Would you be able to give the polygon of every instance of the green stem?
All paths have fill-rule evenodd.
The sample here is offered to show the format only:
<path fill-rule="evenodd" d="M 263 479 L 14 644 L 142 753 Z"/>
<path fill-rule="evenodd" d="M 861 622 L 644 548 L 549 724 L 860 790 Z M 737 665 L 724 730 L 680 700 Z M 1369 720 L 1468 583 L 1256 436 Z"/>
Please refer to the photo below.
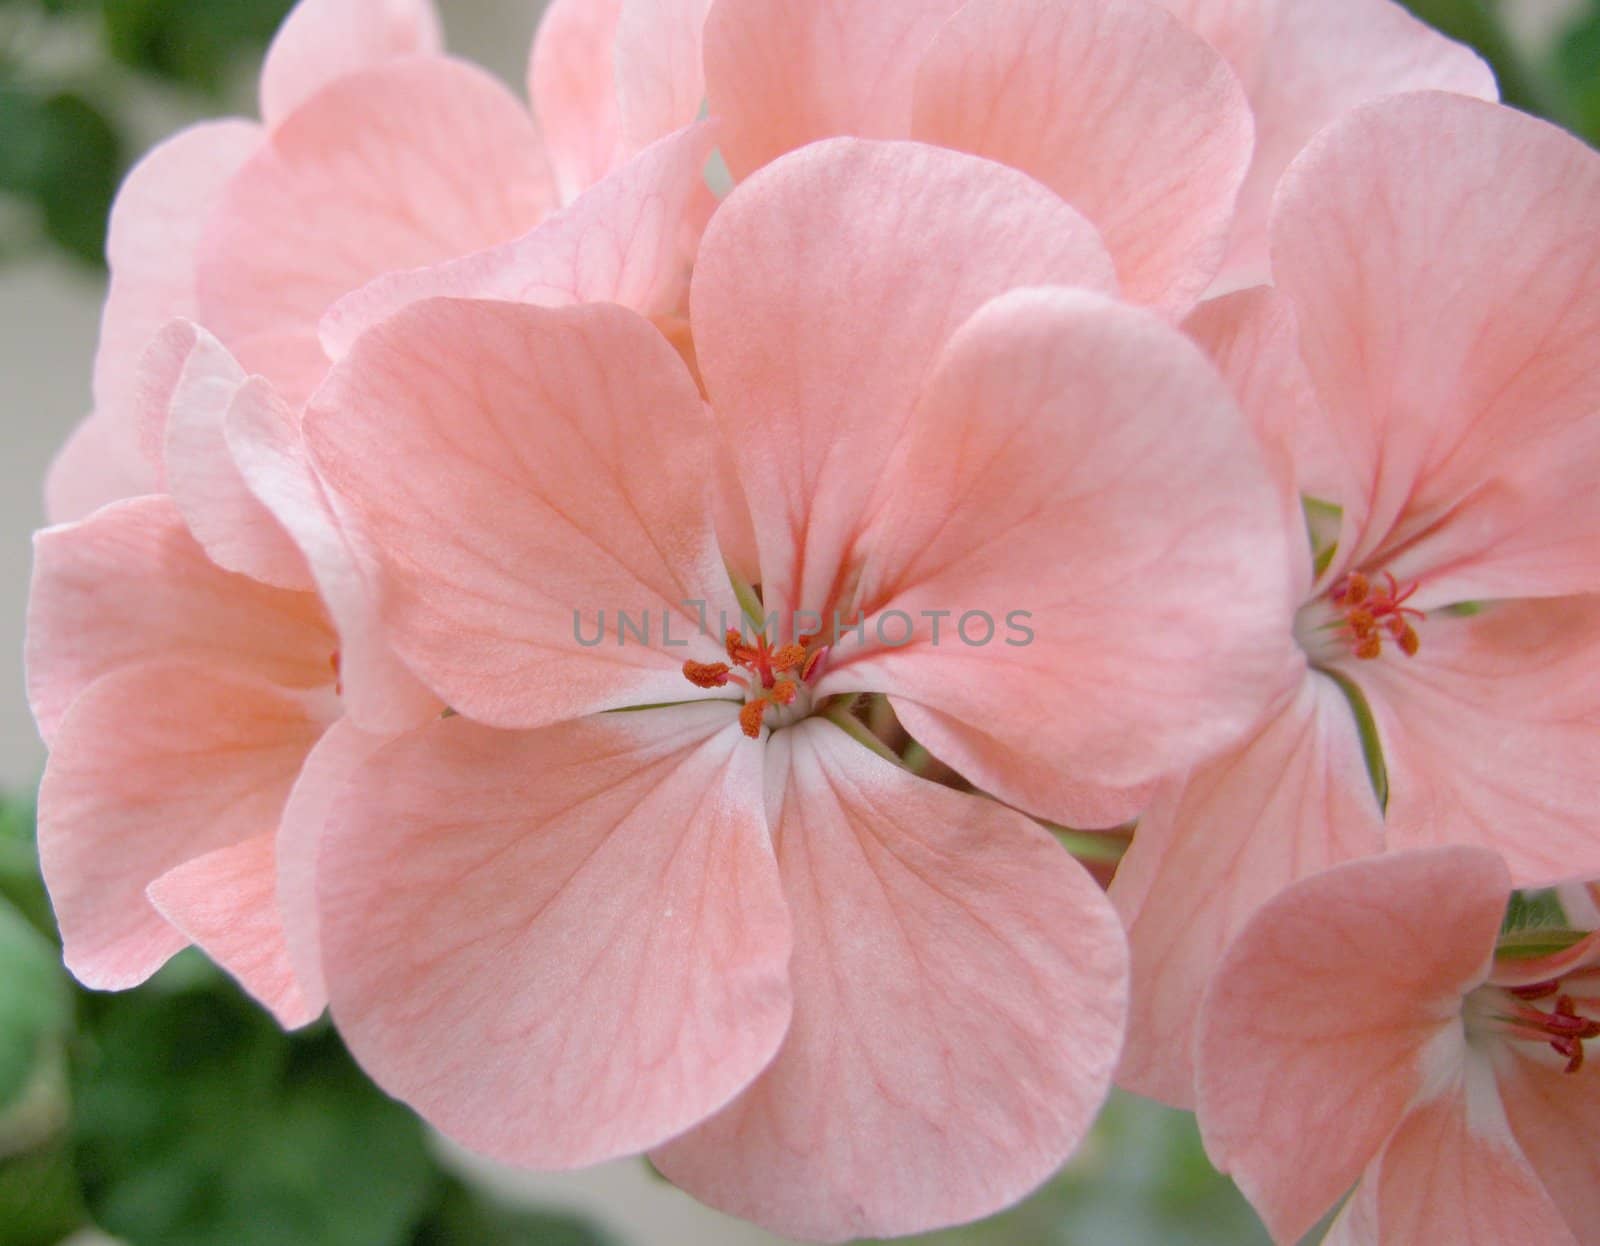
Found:
<path fill-rule="evenodd" d="M 749 583 L 729 564 L 724 564 L 742 613 L 745 619 L 759 624 L 765 617 L 761 600 L 753 586 Z"/>
<path fill-rule="evenodd" d="M 879 755 L 899 766 L 903 766 L 902 760 L 868 729 L 852 712 L 856 696 L 840 697 L 821 715 L 842 729 L 853 738 Z"/>

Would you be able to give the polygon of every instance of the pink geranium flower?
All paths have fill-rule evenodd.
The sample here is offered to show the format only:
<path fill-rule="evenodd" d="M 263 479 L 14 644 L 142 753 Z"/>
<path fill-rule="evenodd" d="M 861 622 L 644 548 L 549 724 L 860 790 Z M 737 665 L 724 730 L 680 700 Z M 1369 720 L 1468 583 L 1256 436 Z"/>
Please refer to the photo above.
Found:
<path fill-rule="evenodd" d="M 1518 887 L 1600 872 L 1600 683 L 1595 677 L 1600 615 L 1600 590 L 1600 372 L 1594 346 L 1600 335 L 1600 156 L 1555 128 L 1504 108 L 1448 95 L 1420 94 L 1368 106 L 1325 133 L 1288 174 L 1275 211 L 1273 264 L 1282 294 L 1252 291 L 1204 306 L 1189 326 L 1227 370 L 1281 462 L 1284 510 L 1298 513 L 1303 495 L 1319 531 L 1298 549 L 1293 570 L 1301 602 L 1293 632 L 1274 641 L 1287 655 L 1277 703 L 1245 742 L 1166 788 L 1146 813 L 1111 890 L 1134 946 L 1136 1034 L 1122 1078 L 1130 1087 L 1177 1104 L 1190 1101 L 1192 1018 L 1215 959 L 1254 907 L 1299 876 L 1386 847 L 1477 841 L 1501 852 Z"/>
<path fill-rule="evenodd" d="M 287 1025 L 304 1024 L 324 1007 L 316 949 L 311 846 L 320 832 L 327 799 L 347 771 L 388 735 L 437 715 L 439 706 L 382 644 L 357 585 L 360 569 L 305 461 L 297 418 L 259 377 L 250 382 L 215 338 L 179 321 L 159 334 L 149 353 L 139 423 L 155 444 L 168 492 L 109 503 L 87 518 L 38 533 L 29 605 L 27 675 L 31 706 L 51 752 L 38 803 L 40 852 L 70 968 L 86 985 L 111 989 L 135 986 L 191 940 L 234 974 Z"/>
<path fill-rule="evenodd" d="M 701 96 L 697 13 L 673 4 L 632 3 L 614 49 L 558 4 L 536 43 L 531 79 L 536 117 L 488 73 L 440 53 L 438 20 L 431 0 L 300 0 L 268 52 L 260 83 L 262 122 L 228 119 L 191 127 L 154 150 L 131 171 L 114 205 L 108 242 L 111 281 L 94 373 L 94 410 L 61 453 L 48 481 L 48 509 L 52 522 L 80 518 L 107 501 L 161 490 L 160 462 L 140 441 L 142 359 L 156 333 L 174 317 L 202 323 L 249 372 L 266 376 L 296 406 L 314 389 L 329 365 L 318 335 L 320 319 L 334 301 L 385 273 L 436 264 L 517 239 L 560 210 L 569 233 L 587 226 L 594 233 L 584 270 L 546 278 L 565 297 L 617 298 L 652 314 L 676 309 L 688 263 L 634 255 L 627 274 L 629 247 L 659 250 L 665 244 L 633 233 L 652 229 L 676 241 L 686 215 L 705 215 L 695 197 L 711 137 L 695 120 Z M 580 195 L 658 139 L 651 176 L 606 189 L 602 206 Z M 666 220 L 639 221 L 617 207 L 650 203 Z"/>
<path fill-rule="evenodd" d="M 1529 956 L 1515 937 L 1496 947 L 1513 880 L 1504 864 L 1486 848 L 1464 846 L 1427 849 L 1343 865 L 1289 888 L 1259 911 L 1225 955 L 1202 1012 L 1198 1045 L 1198 1110 L 1208 1152 L 1221 1169 L 1232 1173 L 1280 1243 L 1295 1243 L 1353 1184 L 1357 1187 L 1326 1241 L 1341 1246 L 1401 1246 L 1434 1241 L 1459 1246 L 1594 1242 L 1600 1206 L 1600 1085 L 1585 1046 L 1600 1035 L 1600 935 L 1566 936 L 1555 950 Z"/>
<path fill-rule="evenodd" d="M 670 1178 L 709 1202 L 791 1234 L 830 1239 L 912 1231 L 986 1214 L 1023 1194 L 1065 1159 L 1094 1117 L 1116 1058 L 1125 998 L 1123 938 L 1103 894 L 1038 825 L 998 803 L 920 779 L 863 744 L 847 709 L 860 691 L 886 691 L 913 731 L 992 790 L 1028 795 L 1035 809 L 1105 809 L 1164 771 L 1217 747 L 1259 711 L 1267 637 L 1289 624 L 1276 500 L 1242 417 L 1200 352 L 1153 314 L 1110 301 L 1111 265 L 1092 229 L 1057 197 L 1013 169 L 929 146 L 833 140 L 784 158 L 737 189 L 712 221 L 694 272 L 692 330 L 706 397 L 664 337 L 638 315 L 604 304 L 555 309 L 447 298 L 416 303 L 363 336 L 310 404 L 307 443 L 340 511 L 376 551 L 375 603 L 393 647 L 456 713 L 384 748 L 357 773 L 331 822 L 320 857 L 324 965 L 336 1022 L 371 1075 L 465 1145 L 515 1164 L 563 1168 L 647 1149 Z M 716 525 L 725 474 L 742 486 L 769 635 L 718 623 L 740 617 Z M 1026 610 L 1033 643 L 983 629 Z"/>
<path fill-rule="evenodd" d="M 1471 51 L 1438 35 L 1390 0 L 906 0 L 838 0 L 825 4 L 772 0 L 715 0 L 705 22 L 705 69 L 711 113 L 723 122 L 722 147 L 732 171 L 741 177 L 785 151 L 825 136 L 910 137 L 971 151 L 1021 168 L 1058 192 L 1093 221 L 1107 240 L 1127 296 L 1181 316 L 1218 276 L 1231 288 L 1265 277 L 1266 210 L 1280 174 L 1313 133 L 1362 102 L 1400 91 L 1437 88 L 1495 98 L 1493 75 Z"/>
<path fill-rule="evenodd" d="M 229 121 L 190 130 L 154 153 L 128 178 L 111 224 L 112 285 L 96 369 L 96 411 L 59 459 L 49 487 L 52 516 L 75 520 L 39 534 L 30 606 L 27 682 L 37 722 L 53 753 L 41 793 L 41 850 L 71 969 L 90 986 L 133 986 L 192 939 L 291 1025 L 306 1022 L 324 1006 L 315 927 L 314 848 L 330 793 L 380 740 L 438 714 L 440 707 L 375 637 L 360 584 L 362 551 L 337 524 L 304 460 L 297 413 L 211 333 L 175 316 L 206 316 L 243 355 L 295 391 L 321 379 L 317 324 L 327 299 L 390 265 L 443 259 L 521 230 L 555 203 L 543 154 L 577 159 L 588 103 L 546 84 L 542 107 L 561 113 L 561 137 L 542 148 L 521 109 L 481 73 L 437 55 L 437 18 L 420 0 L 306 0 L 288 18 L 266 61 L 260 90 L 266 125 Z M 649 312 L 681 303 L 685 268 L 674 249 L 694 221 L 708 134 L 693 125 L 628 158 L 678 116 L 666 101 L 639 102 L 623 136 L 612 113 L 592 116 L 608 156 L 563 183 L 578 197 L 517 253 L 532 253 L 543 299 L 612 298 Z M 541 33 L 543 55 L 573 61 L 582 38 L 555 21 Z M 638 22 L 685 20 L 653 7 Z M 675 56 L 664 28 L 654 51 Z M 257 335 L 251 316 L 277 327 Z M 316 206 L 289 211 L 297 195 Z"/>

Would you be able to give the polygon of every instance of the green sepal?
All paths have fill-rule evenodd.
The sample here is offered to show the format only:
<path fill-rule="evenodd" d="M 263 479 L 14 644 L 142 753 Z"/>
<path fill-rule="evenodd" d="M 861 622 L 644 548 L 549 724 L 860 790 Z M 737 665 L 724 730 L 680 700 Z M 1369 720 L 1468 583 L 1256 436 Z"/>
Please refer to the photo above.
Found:
<path fill-rule="evenodd" d="M 1370 705 L 1358 685 L 1348 677 L 1335 670 L 1322 668 L 1322 673 L 1337 685 L 1345 697 L 1355 719 L 1361 743 L 1363 758 L 1373 790 L 1382 811 L 1386 812 L 1389 795 L 1389 781 L 1379 733 Z"/>

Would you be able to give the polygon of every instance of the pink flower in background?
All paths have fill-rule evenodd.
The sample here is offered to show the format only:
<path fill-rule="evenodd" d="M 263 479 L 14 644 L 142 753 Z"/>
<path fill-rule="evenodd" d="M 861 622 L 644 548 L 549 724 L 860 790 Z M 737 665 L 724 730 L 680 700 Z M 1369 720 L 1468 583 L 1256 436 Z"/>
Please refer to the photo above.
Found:
<path fill-rule="evenodd" d="M 1595 666 L 1600 610 L 1600 589 L 1600 415 L 1595 347 L 1600 329 L 1600 157 L 1558 129 L 1509 110 L 1456 96 L 1420 94 L 1368 106 L 1326 132 L 1288 174 L 1275 210 L 1273 262 L 1281 293 L 1249 292 L 1202 307 L 1190 329 L 1213 350 L 1282 463 L 1283 508 L 1335 520 L 1316 550 L 1302 543 L 1293 569 L 1302 603 L 1292 634 L 1274 640 L 1297 648 L 1275 708 L 1244 743 L 1166 787 L 1145 814 L 1110 892 L 1129 924 L 1135 964 L 1134 1034 L 1121 1081 L 1174 1104 L 1191 1101 L 1193 1016 L 1220 952 L 1255 907 L 1290 882 L 1327 865 L 1385 848 L 1477 841 L 1500 852 L 1519 887 L 1600 873 L 1600 681 Z"/>
<path fill-rule="evenodd" d="M 1278 177 L 1311 135 L 1360 103 L 1401 91 L 1436 88 L 1495 98 L 1494 77 L 1476 55 L 1424 26 L 1391 0 L 995 0 L 842 0 L 804 5 L 783 0 L 715 0 L 706 21 L 705 69 L 711 113 L 722 122 L 722 149 L 738 177 L 808 141 L 836 134 L 913 138 L 948 145 L 1013 164 L 1047 184 L 1090 218 L 1107 240 L 1128 297 L 1182 316 L 1215 279 L 1230 289 L 1264 277 L 1267 209 Z"/>
<path fill-rule="evenodd" d="M 1288 889 L 1259 910 L 1224 957 L 1201 1014 L 1198 1044 L 1198 1110 L 1207 1150 L 1218 1167 L 1234 1176 L 1280 1243 L 1295 1243 L 1355 1184 L 1356 1190 L 1326 1240 L 1339 1246 L 1407 1246 L 1428 1241 L 1463 1246 L 1594 1242 L 1600 1208 L 1600 1082 L 1584 1048 L 1600 1034 L 1600 935 L 1540 956 L 1495 951 L 1513 880 L 1502 861 L 1485 848 L 1462 846 L 1425 849 L 1340 866 Z"/>
<path fill-rule="evenodd" d="M 711 140 L 694 122 L 701 95 L 698 60 L 683 49 L 698 42 L 698 15 L 689 7 L 634 3 L 616 41 L 632 70 L 614 79 L 606 65 L 600 94 L 551 68 L 533 87 L 540 129 L 522 104 L 486 72 L 440 54 L 438 21 L 430 0 L 302 0 L 280 30 L 261 74 L 262 123 L 234 119 L 197 125 L 156 148 L 129 175 L 114 207 L 107 249 L 112 278 L 95 368 L 94 408 L 52 468 L 48 491 L 51 520 L 79 519 L 106 501 L 161 490 L 160 460 L 140 444 L 142 358 L 157 332 L 174 317 L 202 323 L 249 372 L 265 376 L 296 406 L 311 393 L 329 364 L 318 338 L 319 320 L 335 300 L 385 273 L 436 264 L 517 239 L 565 206 L 568 235 L 587 226 L 593 233 L 583 267 L 547 279 L 566 298 L 619 298 L 652 314 L 676 309 L 688 261 L 679 253 L 669 267 L 651 230 L 679 243 L 705 211 L 700 174 Z M 533 61 L 567 65 L 585 85 L 594 82 L 604 52 L 563 5 L 542 31 Z M 653 157 L 659 178 L 606 189 L 603 205 L 583 202 L 579 194 L 658 138 L 667 142 Z M 662 219 L 640 222 L 617 211 L 651 198 Z"/>
<path fill-rule="evenodd" d="M 1109 301 L 1110 263 L 1092 229 L 1058 198 L 1014 170 L 934 147 L 839 140 L 794 153 L 741 185 L 713 218 L 694 272 L 692 329 L 710 407 L 664 338 L 636 314 L 602 304 L 558 309 L 448 299 L 416 303 L 359 339 L 310 405 L 306 438 L 336 504 L 373 541 L 377 610 L 398 653 L 458 713 L 383 748 L 356 775 L 330 823 L 320 862 L 324 966 L 336 1022 L 369 1073 L 466 1146 L 523 1166 L 568 1167 L 647 1149 L 669 1178 L 708 1202 L 788 1233 L 827 1239 L 913 1231 L 987 1214 L 1021 1195 L 1063 1162 L 1096 1114 L 1116 1059 L 1124 1000 L 1123 938 L 1103 894 L 1038 825 L 997 803 L 919 779 L 856 740 L 845 713 L 856 692 L 882 690 L 954 755 L 1048 805 L 1104 800 L 1102 785 L 1135 786 L 1218 745 L 1259 711 L 1265 638 L 1289 623 L 1275 498 L 1241 415 L 1197 350 L 1152 314 Z M 718 475 L 732 472 L 749 502 L 763 608 L 780 619 L 775 637 L 722 636 L 714 620 L 738 616 L 717 533 Z M 929 610 L 1031 612 L 1034 644 L 974 646 L 928 627 Z M 862 619 L 863 638 L 791 620 Z M 899 614 L 913 625 L 898 648 L 877 627 Z M 648 623 L 630 638 L 614 612 Z"/>
<path fill-rule="evenodd" d="M 180 322 L 157 336 L 146 394 L 158 406 L 142 415 L 163 445 L 168 494 L 131 498 L 38 534 L 29 608 L 27 671 L 31 706 L 51 753 L 39 800 L 39 848 L 70 968 L 86 985 L 115 989 L 137 984 L 189 941 L 198 943 L 289 1025 L 303 1024 L 322 1010 L 310 857 L 328 796 L 345 771 L 389 734 L 437 715 L 439 706 L 374 638 L 356 586 L 357 569 L 305 462 L 296 418 L 261 380 L 248 381 L 214 338 Z"/>
<path fill-rule="evenodd" d="M 362 548 L 335 520 L 305 462 L 296 413 L 217 338 L 174 314 L 207 316 L 256 365 L 294 388 L 320 377 L 315 332 L 326 298 L 392 264 L 444 258 L 521 229 L 547 207 L 541 148 L 513 101 L 477 71 L 437 56 L 437 21 L 426 3 L 307 0 L 285 22 L 261 76 L 265 127 L 230 121 L 186 131 L 135 169 L 117 204 L 110 248 L 114 272 L 96 374 L 97 411 L 58 462 L 49 491 L 57 517 L 92 516 L 40 534 L 30 606 L 28 677 L 31 703 L 52 755 L 41 797 L 41 848 L 71 967 L 85 983 L 108 988 L 136 984 L 192 938 L 292 1025 L 322 1010 L 314 906 L 314 850 L 328 798 L 347 770 L 383 738 L 437 715 L 440 708 L 375 637 L 360 587 Z M 693 212 L 710 135 L 692 126 L 626 164 L 519 247 L 546 298 L 616 297 L 646 310 L 680 303 L 685 275 L 674 247 Z M 261 338 L 242 323 L 258 313 L 279 326 Z M 237 236 L 253 219 L 274 235 L 269 242 Z M 290 211 L 283 199 L 306 194 L 316 207 Z M 623 161 L 633 141 L 611 144 Z"/>

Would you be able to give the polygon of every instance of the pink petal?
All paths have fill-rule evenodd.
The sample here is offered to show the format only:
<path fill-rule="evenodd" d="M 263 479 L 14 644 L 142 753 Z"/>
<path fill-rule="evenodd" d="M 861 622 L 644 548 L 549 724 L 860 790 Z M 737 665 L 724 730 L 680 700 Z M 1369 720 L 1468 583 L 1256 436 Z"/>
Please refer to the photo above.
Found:
<path fill-rule="evenodd" d="M 1054 195 L 1020 173 L 976 158 L 926 146 L 840 139 L 798 151 L 736 189 L 715 216 L 704 239 L 691 290 L 695 343 L 710 400 L 734 449 L 760 546 L 765 605 L 785 616 L 797 608 L 828 612 L 842 563 L 885 477 L 884 468 L 947 338 L 987 299 L 1019 285 L 1070 284 L 1110 290 L 1114 284 L 1110 263 L 1091 226 Z"/>
<path fill-rule="evenodd" d="M 1485 1061 L 1475 1058 L 1451 1087 L 1431 1102 L 1412 1110 L 1386 1148 L 1378 1175 L 1377 1220 L 1383 1243 L 1447 1242 L 1454 1246 L 1501 1246 L 1515 1242 L 1536 1242 L 1543 1246 L 1579 1246 L 1580 1238 L 1567 1226 L 1509 1129 L 1506 1114 Z M 1584 1146 L 1592 1148 L 1593 1135 L 1585 1135 Z"/>
<path fill-rule="evenodd" d="M 1519 888 L 1600 876 L 1600 830 L 1595 822 L 1600 793 L 1600 685 L 1594 658 L 1600 639 L 1600 598 L 1499 604 L 1470 619 L 1434 615 L 1421 624 L 1421 649 L 1412 660 L 1393 653 L 1357 672 L 1372 704 L 1390 775 L 1389 824 L 1397 845 L 1478 842 L 1502 854 Z"/>
<path fill-rule="evenodd" d="M 825 5 L 779 0 L 715 0 L 705 20 L 704 64 L 711 115 L 724 120 L 722 151 L 733 174 L 741 179 L 781 155 L 813 141 L 837 135 L 898 139 L 910 134 L 915 76 L 923 54 L 947 18 L 962 8 L 964 0 L 839 0 Z"/>
<path fill-rule="evenodd" d="M 432 0 L 300 0 L 277 32 L 263 65 L 260 84 L 261 110 L 268 125 L 276 125 L 334 80 L 404 57 L 439 53 L 443 45 L 439 19 Z"/>
<path fill-rule="evenodd" d="M 1182 327 L 1202 347 L 1228 383 L 1252 427 L 1279 484 L 1293 589 L 1297 601 L 1310 599 L 1315 561 L 1307 539 L 1303 497 L 1326 501 L 1354 496 L 1356 483 L 1327 427 L 1327 420 L 1300 356 L 1298 325 L 1292 304 L 1274 289 L 1259 287 L 1203 301 Z"/>
<path fill-rule="evenodd" d="M 1475 848 L 1449 848 L 1343 864 L 1291 887 L 1261 908 L 1225 954 L 1204 1002 L 1196 1044 L 1199 1116 L 1208 1152 L 1221 1170 L 1232 1174 L 1278 1241 L 1297 1242 L 1359 1177 L 1430 1077 L 1460 1066 L 1468 1054 L 1459 1029 L 1462 996 L 1484 980 L 1510 887 L 1503 865 L 1491 854 Z M 1394 1242 L 1461 1241 L 1424 1234 L 1383 1238 Z"/>
<path fill-rule="evenodd" d="M 338 675 L 343 708 L 360 725 L 375 731 L 399 731 L 434 718 L 443 707 L 390 650 L 367 582 L 374 573 L 375 557 L 354 534 L 342 530 L 308 461 L 298 417 L 285 406 L 265 378 L 247 380 L 237 393 L 225 419 L 228 448 L 247 486 L 298 544 L 339 634 Z"/>
<path fill-rule="evenodd" d="M 870 615 L 867 651 L 859 657 L 854 638 L 836 646 L 818 691 L 881 690 L 955 718 L 1015 751 L 1025 767 L 1055 768 L 1067 782 L 1034 788 L 1003 772 L 994 791 L 1002 799 L 1071 825 L 1094 825 L 1066 799 L 1073 784 L 1131 788 L 1182 770 L 1235 741 L 1304 665 L 1290 638 L 1292 597 L 1278 495 L 1236 404 L 1195 346 L 1155 315 L 1081 290 L 1016 291 L 991 302 L 952 337 L 906 432 L 893 492 L 862 545 L 869 551 L 857 598 Z M 909 644 L 886 647 L 894 610 L 918 624 Z M 969 758 L 959 749 L 942 759 L 962 770 Z M 931 616 L 950 611 L 936 641 Z"/>
<path fill-rule="evenodd" d="M 788 1025 L 790 933 L 761 806 L 761 749 L 738 732 L 732 705 L 702 705 L 594 717 L 532 733 L 501 733 L 455 718 L 397 741 L 364 766 L 331 825 L 321 853 L 324 959 L 334 1015 L 353 1052 L 375 1079 L 454 1139 L 492 1158 L 538 1168 L 569 1168 L 639 1151 L 685 1129 L 726 1103 L 770 1061 Z"/>
<path fill-rule="evenodd" d="M 94 368 L 94 407 L 101 417 L 125 429 L 130 440 L 139 436 L 135 405 L 140 362 L 154 334 L 173 317 L 194 317 L 197 311 L 196 264 L 203 228 L 220 201 L 229 178 L 261 146 L 262 128 L 241 120 L 224 120 L 191 127 L 153 149 L 127 174 L 113 207 L 108 228 L 107 255 L 111 276 Z"/>
<path fill-rule="evenodd" d="M 434 300 L 413 305 L 363 338 L 321 391 L 306 421 L 310 448 L 330 491 L 372 542 L 381 562 L 381 613 L 394 649 L 449 705 L 469 717 L 498 726 L 539 726 L 603 709 L 688 699 L 700 694 L 681 674 L 685 658 L 715 661 L 722 652 L 717 617 L 738 618 L 711 526 L 710 472 L 716 460 L 708 415 L 683 362 L 647 320 L 608 304 L 552 310 L 501 303 Z M 711 622 L 703 631 L 696 602 L 702 603 Z M 624 613 L 636 626 L 626 637 L 620 629 Z"/>
<path fill-rule="evenodd" d="M 158 659 L 198 660 L 292 688 L 311 689 L 332 683 L 329 659 L 338 645 L 314 596 L 288 592 L 222 570 L 210 562 L 188 531 L 170 498 L 148 497 L 114 504 L 79 522 L 36 534 L 34 573 L 30 592 L 26 660 L 30 702 L 41 733 L 48 743 L 72 699 L 98 677 L 121 666 Z"/>
<path fill-rule="evenodd" d="M 419 267 L 489 247 L 524 233 L 549 212 L 554 193 L 537 134 L 520 104 L 495 79 L 463 63 L 428 57 L 400 61 L 338 79 L 281 122 L 258 154 L 234 177 L 207 231 L 199 260 L 200 320 L 234 352 L 247 371 L 266 375 L 295 405 L 304 401 L 327 368 L 315 328 L 331 302 L 386 271 Z"/>
<path fill-rule="evenodd" d="M 1600 1135 L 1600 1083 L 1591 1072 L 1568 1075 L 1553 1053 L 1516 1050 L 1507 1045 L 1497 1050 L 1495 1068 L 1504 1105 L 1518 1144 L 1572 1231 L 1583 1242 L 1600 1222 L 1600 1170 L 1593 1139 Z"/>
<path fill-rule="evenodd" d="M 272 830 L 303 758 L 325 726 L 327 706 L 313 698 L 199 663 L 148 662 L 115 671 L 92 684 L 71 706 L 56 737 L 39 795 L 40 861 L 63 937 L 67 965 L 82 982 L 97 989 L 120 989 L 140 983 L 188 941 L 147 902 L 145 888 L 177 865 Z"/>
<path fill-rule="evenodd" d="M 528 68 L 528 96 L 546 144 L 561 203 L 568 203 L 623 162 L 625 153 L 617 95 L 616 40 L 624 0 L 552 0 L 543 13 L 535 38 Z"/>
<path fill-rule="evenodd" d="M 1150 803 L 1155 786 L 1115 787 L 1080 778 L 1063 769 L 1059 758 L 1041 749 L 1018 749 L 1014 730 L 997 735 L 915 702 L 894 695 L 890 701 L 898 719 L 907 732 L 937 759 L 959 759 L 960 774 L 981 791 L 997 794 L 1011 802 L 1054 811 L 1059 822 L 1078 829 L 1108 829 L 1132 822 Z"/>
<path fill-rule="evenodd" d="M 1109 892 L 1129 928 L 1135 986 L 1130 1044 L 1117 1078 L 1124 1087 L 1181 1107 L 1193 1104 L 1193 1037 L 1201 998 L 1225 949 L 1257 907 L 1289 885 L 1321 869 L 1383 848 L 1383 822 L 1364 767 L 1349 706 L 1330 680 L 1309 677 L 1251 737 L 1168 788 L 1144 814 Z"/>
<path fill-rule="evenodd" d="M 1600 335 L 1600 221 L 1592 209 L 1600 190 L 1600 157 L 1567 134 L 1520 113 L 1461 97 L 1426 93 L 1362 108 L 1320 137 L 1285 179 L 1274 221 L 1274 264 L 1279 284 L 1298 306 L 1305 356 L 1344 452 L 1363 483 L 1360 497 L 1345 499 L 1347 554 L 1356 566 L 1425 537 L 1407 556 L 1407 574 L 1432 574 L 1431 601 L 1586 592 L 1600 585 L 1592 552 L 1600 535 L 1600 438 L 1594 437 L 1593 344 Z"/>
<path fill-rule="evenodd" d="M 711 0 L 623 0 L 615 41 L 615 81 L 618 93 L 621 129 L 628 151 L 638 150 L 695 121 L 707 96 L 702 59 L 702 33 Z"/>
<path fill-rule="evenodd" d="M 285 942 L 283 922 L 277 906 L 274 836 L 267 833 L 194 857 L 164 873 L 147 887 L 147 897 L 163 918 L 237 978 L 287 1029 L 305 1025 L 315 1018 L 320 1009 L 309 1005 L 295 978 Z"/>
<path fill-rule="evenodd" d="M 1251 82 L 1280 0 L 1157 0 L 1161 5 L 1220 52 L 1229 61 L 1242 80 Z"/>
<path fill-rule="evenodd" d="M 1396 93 L 1435 90 L 1492 100 L 1499 98 L 1493 73 L 1474 51 L 1439 34 L 1392 0 L 1270 0 L 1264 38 L 1252 54 L 1245 46 L 1218 44 L 1243 79 L 1256 120 L 1255 158 L 1240 198 L 1229 263 L 1219 283 L 1232 289 L 1264 280 L 1268 273 L 1268 222 L 1274 194 L 1287 167 L 1313 136 L 1358 106 Z"/>
<path fill-rule="evenodd" d="M 655 144 L 526 234 L 510 242 L 430 268 L 385 274 L 334 304 L 321 324 L 322 343 L 331 357 L 341 359 L 363 332 L 413 302 L 436 296 L 494 299 L 557 306 L 578 302 L 615 302 L 651 317 L 671 312 L 686 302 L 690 256 L 683 244 L 685 232 L 709 215 L 704 209 L 710 194 L 702 174 L 716 137 L 709 125 L 696 125 Z"/>
<path fill-rule="evenodd" d="M 52 525 L 83 519 L 105 504 L 158 491 L 158 471 L 140 452 L 135 437 L 130 435 L 128 424 L 106 415 L 92 413 L 80 422 L 50 464 L 45 483 L 45 514 Z"/>
<path fill-rule="evenodd" d="M 1233 72 L 1211 46 L 1148 0 L 970 0 L 932 42 L 918 72 L 912 136 L 987 157 L 1026 171 L 1058 193 L 1099 227 L 1129 299 L 1184 314 L 1209 285 L 1224 256 L 1236 196 L 1252 157 L 1252 122 L 1243 90 Z"/>
<path fill-rule="evenodd" d="M 181 320 L 162 332 L 184 358 L 171 395 L 165 427 L 165 483 L 190 529 L 210 557 L 218 566 L 279 587 L 309 591 L 313 583 L 306 561 L 285 530 L 248 487 L 228 447 L 225 426 L 228 411 L 245 375 L 229 352 L 205 330 Z"/>
<path fill-rule="evenodd" d="M 1038 826 L 999 805 L 913 778 L 818 719 L 772 736 L 766 772 L 780 867 L 795 927 L 794 1016 L 786 1041 L 769 1069 L 723 1113 L 651 1156 L 668 1177 L 704 1201 L 788 1236 L 825 1240 L 902 1234 L 967 1220 L 1001 1209 L 1043 1181 L 1079 1144 L 1103 1101 L 1121 1040 L 1127 967 L 1121 929 L 1098 887 Z"/>
<path fill-rule="evenodd" d="M 326 731 L 306 758 L 287 801 L 278 828 L 275 849 L 277 902 L 282 916 L 285 952 L 294 978 L 308 1009 L 317 1014 L 327 1005 L 327 990 L 322 966 L 321 921 L 318 880 L 322 844 L 334 809 L 354 773 L 393 737 L 367 733 L 354 726 L 348 718 L 340 718 Z"/>

